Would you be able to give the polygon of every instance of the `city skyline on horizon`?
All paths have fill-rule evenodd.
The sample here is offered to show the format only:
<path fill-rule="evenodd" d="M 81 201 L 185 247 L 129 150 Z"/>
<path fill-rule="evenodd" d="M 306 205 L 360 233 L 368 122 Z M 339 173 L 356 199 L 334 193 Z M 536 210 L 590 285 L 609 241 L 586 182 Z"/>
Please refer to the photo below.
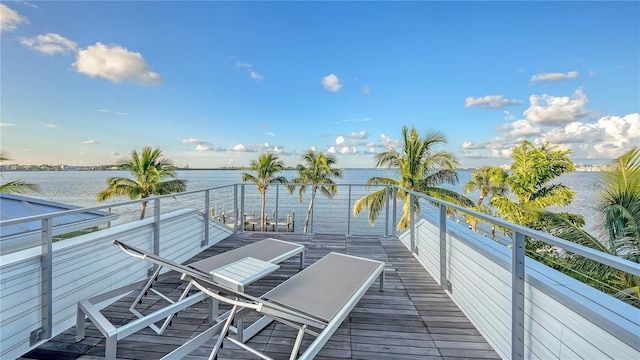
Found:
<path fill-rule="evenodd" d="M 464 168 L 511 163 L 510 149 L 526 139 L 538 144 L 546 142 L 571 150 L 574 163 L 607 163 L 640 142 L 640 24 L 637 20 L 640 4 L 636 2 L 409 2 L 405 3 L 315 2 L 311 3 L 143 2 L 37 2 L 15 1 L 0 4 L 2 62 L 0 122 L 1 150 L 11 158 L 10 163 L 90 165 L 110 164 L 145 146 L 159 147 L 177 167 L 217 168 L 246 166 L 263 151 L 278 153 L 288 166 L 296 166 L 305 150 L 314 149 L 336 155 L 339 168 L 374 168 L 374 154 L 399 146 L 402 126 L 415 126 L 420 132 L 441 131 L 449 140 L 443 148 L 456 154 Z"/>

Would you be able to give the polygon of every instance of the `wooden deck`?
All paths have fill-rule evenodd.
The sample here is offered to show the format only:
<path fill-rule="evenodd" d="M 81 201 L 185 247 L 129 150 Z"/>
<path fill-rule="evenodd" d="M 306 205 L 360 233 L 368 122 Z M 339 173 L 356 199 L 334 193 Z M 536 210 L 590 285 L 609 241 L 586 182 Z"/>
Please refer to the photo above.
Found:
<path fill-rule="evenodd" d="M 309 236 L 287 233 L 256 233 L 250 232 L 231 236 L 195 257 L 194 261 L 268 237 L 301 243 L 307 245 L 306 265 L 310 264 L 332 251 L 340 252 L 380 260 L 386 263 L 385 291 L 380 293 L 375 285 L 367 293 L 315 359 L 499 359 L 497 355 L 469 321 L 401 243 L 397 239 L 369 237 L 348 237 L 336 235 L 319 235 Z M 118 342 L 118 359 L 158 359 L 208 327 L 206 302 L 202 302 L 180 313 L 163 335 L 156 335 L 151 329 L 147 328 Z M 76 344 L 74 327 L 23 356 L 21 359 L 101 359 L 104 355 L 105 340 L 92 324 L 87 320 L 86 338 Z M 295 330 L 286 326 L 272 324 L 247 343 L 275 359 L 287 358 L 295 337 Z M 281 268 L 273 274 L 249 286 L 248 292 L 258 296 L 298 271 L 299 259 L 295 257 L 281 264 Z M 103 313 L 118 327 L 134 318 L 127 308 L 134 297 L 128 296 L 109 306 Z M 255 356 L 226 342 L 219 355 L 219 359 L 255 359 Z M 174 273 L 164 277 L 157 287 L 178 294 L 185 286 Z M 186 359 L 207 359 L 214 342 L 210 342 L 191 353 Z M 311 342 L 312 337 L 307 335 L 303 348 Z"/>

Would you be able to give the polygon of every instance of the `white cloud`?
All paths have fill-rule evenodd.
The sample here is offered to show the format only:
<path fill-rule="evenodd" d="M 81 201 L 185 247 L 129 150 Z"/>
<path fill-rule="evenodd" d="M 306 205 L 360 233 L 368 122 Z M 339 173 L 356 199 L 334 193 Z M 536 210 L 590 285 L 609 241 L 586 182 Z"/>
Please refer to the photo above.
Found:
<path fill-rule="evenodd" d="M 333 73 L 322 78 L 322 84 L 324 88 L 328 91 L 333 92 L 338 92 L 343 86 L 340 79 L 335 75 Z"/>
<path fill-rule="evenodd" d="M 618 157 L 636 145 L 640 144 L 640 113 L 634 113 L 623 116 L 605 116 L 592 123 L 576 121 L 545 131 L 534 127 L 525 120 L 518 120 L 511 124 L 505 125 L 502 129 L 505 134 L 501 137 L 496 137 L 487 142 L 477 143 L 466 141 L 462 143 L 462 153 L 464 158 L 509 158 L 513 147 L 518 146 L 524 136 L 538 135 L 533 141 L 538 146 L 547 142 L 565 149 L 571 150 L 571 157 L 575 159 L 595 159 L 608 160 Z M 534 133 L 541 130 L 539 134 Z"/>
<path fill-rule="evenodd" d="M 486 148 L 486 144 L 479 144 L 468 141 L 464 141 L 462 144 L 462 148 L 465 149 L 482 149 Z"/>
<path fill-rule="evenodd" d="M 15 11 L 3 4 L 0 4 L 0 33 L 7 31 L 14 31 L 20 23 L 28 21 L 20 15 Z"/>
<path fill-rule="evenodd" d="M 362 89 L 362 93 L 366 95 L 367 95 L 371 94 L 372 90 L 369 86 L 363 86 Z"/>
<path fill-rule="evenodd" d="M 530 95 L 530 107 L 524 113 L 525 118 L 533 123 L 545 125 L 561 124 L 576 121 L 586 114 L 584 107 L 588 103 L 589 99 L 583 92 L 581 88 L 578 88 L 571 97 L 557 97 L 545 94 L 541 95 Z"/>
<path fill-rule="evenodd" d="M 48 123 L 44 123 L 43 126 L 47 128 L 57 128 L 58 126 L 56 124 Z"/>
<path fill-rule="evenodd" d="M 235 66 L 239 68 L 243 68 L 247 70 L 249 74 L 249 78 L 250 78 L 258 82 L 262 81 L 264 78 L 264 76 L 260 74 L 253 70 L 253 65 L 249 63 L 245 63 L 238 61 L 236 61 L 236 65 Z"/>
<path fill-rule="evenodd" d="M 18 124 L 8 123 L 1 123 L 0 121 L 0 127 L 4 127 L 19 126 Z"/>
<path fill-rule="evenodd" d="M 238 61 L 236 63 L 236 67 L 245 68 L 252 68 L 252 64 L 247 63 L 243 63 Z"/>
<path fill-rule="evenodd" d="M 205 141 L 197 139 L 198 138 L 186 138 L 181 140 L 182 143 L 197 144 L 201 144 L 206 143 Z"/>
<path fill-rule="evenodd" d="M 367 152 L 370 153 L 376 153 L 376 145 L 372 142 L 370 142 L 366 144 Z"/>
<path fill-rule="evenodd" d="M 257 144 L 249 145 L 248 148 L 250 149 L 265 150 L 269 150 L 271 149 L 271 145 L 267 142 L 263 143 L 265 144 Z"/>
<path fill-rule="evenodd" d="M 266 132 L 266 135 L 273 137 L 275 137 L 275 134 L 272 132 Z"/>
<path fill-rule="evenodd" d="M 284 149 L 283 147 L 275 146 L 271 151 L 272 153 L 277 154 L 284 154 Z"/>
<path fill-rule="evenodd" d="M 263 80 L 264 76 L 259 74 L 254 71 L 251 71 L 249 75 L 250 78 L 256 80 L 256 81 L 260 81 Z"/>
<path fill-rule="evenodd" d="M 364 139 L 368 137 L 368 135 L 365 131 L 362 131 L 358 132 L 352 132 L 346 136 L 352 139 Z"/>
<path fill-rule="evenodd" d="M 487 95 L 487 96 L 475 98 L 471 97 L 467 97 L 465 100 L 465 109 L 474 106 L 479 106 L 486 109 L 496 109 L 501 108 L 512 105 L 517 105 L 522 103 L 522 101 L 505 99 L 503 95 Z"/>
<path fill-rule="evenodd" d="M 238 145 L 234 145 L 231 149 L 231 151 L 238 152 L 245 152 L 246 150 L 245 146 L 241 144 L 236 144 Z"/>
<path fill-rule="evenodd" d="M 571 71 L 567 73 L 546 73 L 534 74 L 531 78 L 531 82 L 548 81 L 556 82 L 559 81 L 563 81 L 579 77 L 578 71 Z"/>
<path fill-rule="evenodd" d="M 38 35 L 32 38 L 22 38 L 20 42 L 25 46 L 33 49 L 39 52 L 49 55 L 53 55 L 63 53 L 72 53 L 77 51 L 77 43 L 56 33 L 48 33 L 43 35 Z"/>
<path fill-rule="evenodd" d="M 572 122 L 563 127 L 555 128 L 539 137 L 537 143 L 549 142 L 553 144 L 564 144 L 572 150 L 572 157 L 582 159 L 590 158 L 595 159 L 612 159 L 618 157 L 635 145 L 640 144 L 640 113 L 634 113 L 623 116 L 604 116 L 594 123 Z"/>
<path fill-rule="evenodd" d="M 99 112 L 108 113 L 112 113 L 112 114 L 128 116 L 130 114 L 121 112 L 111 110 L 103 109 L 98 109 Z"/>
<path fill-rule="evenodd" d="M 82 141 L 82 144 L 90 145 L 99 144 L 99 142 L 95 140 L 85 140 L 87 141 Z"/>
<path fill-rule="evenodd" d="M 184 143 L 192 144 L 196 145 L 195 150 L 198 151 L 226 151 L 226 149 L 222 148 L 216 148 L 210 143 L 206 141 L 197 139 L 198 138 L 189 138 L 185 139 L 182 139 L 181 142 Z"/>
<path fill-rule="evenodd" d="M 79 73 L 92 77 L 101 77 L 117 83 L 123 81 L 133 81 L 142 85 L 151 85 L 160 83 L 163 79 L 159 74 L 151 71 L 140 53 L 132 52 L 123 47 L 116 45 L 105 45 L 99 42 L 78 52 L 76 60 L 73 65 Z"/>
<path fill-rule="evenodd" d="M 532 123 L 527 120 L 521 119 L 510 123 L 506 124 L 500 127 L 497 131 L 503 132 L 505 137 L 510 138 L 517 138 L 528 137 L 541 134 L 543 131 L 541 128 L 532 126 Z"/>
<path fill-rule="evenodd" d="M 384 134 L 381 134 L 381 142 L 382 146 L 386 149 L 393 149 L 398 147 L 399 145 L 399 141 L 394 139 L 389 138 L 389 137 Z"/>
<path fill-rule="evenodd" d="M 248 148 L 242 144 L 236 144 L 238 145 L 234 145 L 230 150 L 234 152 L 255 152 L 258 150 Z"/>
<path fill-rule="evenodd" d="M 318 151 L 317 150 L 315 146 L 311 146 L 309 149 L 310 151 L 314 152 Z"/>
<path fill-rule="evenodd" d="M 344 147 L 346 144 L 346 142 L 343 136 L 338 136 L 335 141 L 335 143 L 339 146 Z"/>
<path fill-rule="evenodd" d="M 358 151 L 356 147 L 354 146 L 345 146 L 340 149 L 340 153 L 344 155 L 349 155 L 356 154 Z"/>
<path fill-rule="evenodd" d="M 195 150 L 198 151 L 212 151 L 213 149 L 213 148 L 212 144 L 208 143 L 204 143 L 196 145 Z"/>
<path fill-rule="evenodd" d="M 332 146 L 326 151 L 331 154 L 336 154 L 337 152 L 335 147 L 333 146 Z M 313 151 L 315 151 L 314 149 Z"/>

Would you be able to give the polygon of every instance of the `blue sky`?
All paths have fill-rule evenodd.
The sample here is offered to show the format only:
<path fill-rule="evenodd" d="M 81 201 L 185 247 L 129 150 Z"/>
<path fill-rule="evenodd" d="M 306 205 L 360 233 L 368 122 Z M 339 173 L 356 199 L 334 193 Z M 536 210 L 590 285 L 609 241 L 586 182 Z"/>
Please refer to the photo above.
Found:
<path fill-rule="evenodd" d="M 524 139 L 540 143 L 548 142 L 571 150 L 574 162 L 603 163 L 640 143 L 640 2 L 105 2 L 5 1 L 1 2 L 1 59 L 0 128 L 1 150 L 19 164 L 109 164 L 146 145 L 158 146 L 177 165 L 195 168 L 246 165 L 264 151 L 278 152 L 287 165 L 296 166 L 302 153 L 310 148 L 336 154 L 339 167 L 374 167 L 374 154 L 398 145 L 402 126 L 415 126 L 422 134 L 432 130 L 442 131 L 449 141 L 445 148 L 456 154 L 464 167 L 510 164 L 510 149 Z"/>

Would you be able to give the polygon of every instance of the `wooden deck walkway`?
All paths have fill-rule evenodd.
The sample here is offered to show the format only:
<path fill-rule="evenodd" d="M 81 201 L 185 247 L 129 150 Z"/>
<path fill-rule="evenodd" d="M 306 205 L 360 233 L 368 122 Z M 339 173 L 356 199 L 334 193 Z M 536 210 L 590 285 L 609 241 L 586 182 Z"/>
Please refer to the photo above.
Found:
<path fill-rule="evenodd" d="M 194 261 L 268 237 L 301 243 L 307 246 L 306 266 L 332 251 L 340 252 L 380 260 L 386 263 L 385 291 L 380 293 L 375 285 L 367 293 L 315 359 L 499 359 L 497 355 L 469 321 L 401 243 L 397 239 L 370 237 L 348 237 L 336 235 L 320 235 L 308 236 L 288 233 L 255 233 L 251 232 L 231 236 L 195 257 Z M 202 302 L 180 313 L 163 335 L 156 335 L 151 329 L 147 328 L 118 342 L 118 359 L 158 359 L 208 327 L 206 302 Z M 75 326 L 25 355 L 20 359 L 101 359 L 104 355 L 105 340 L 92 324 L 87 320 L 86 338 L 77 344 L 74 340 Z M 286 326 L 272 324 L 247 343 L 275 359 L 287 358 L 295 337 L 295 330 Z M 249 286 L 248 292 L 258 296 L 298 271 L 299 259 L 293 258 L 281 264 L 281 268 L 273 274 Z M 134 297 L 128 296 L 109 306 L 103 312 L 117 327 L 135 318 L 127 310 Z M 255 356 L 226 342 L 218 359 L 255 359 Z M 174 273 L 163 278 L 156 288 L 178 294 L 185 286 Z M 214 343 L 210 340 L 206 345 L 192 352 L 186 359 L 206 359 Z M 303 348 L 311 342 L 312 337 L 308 335 Z"/>

